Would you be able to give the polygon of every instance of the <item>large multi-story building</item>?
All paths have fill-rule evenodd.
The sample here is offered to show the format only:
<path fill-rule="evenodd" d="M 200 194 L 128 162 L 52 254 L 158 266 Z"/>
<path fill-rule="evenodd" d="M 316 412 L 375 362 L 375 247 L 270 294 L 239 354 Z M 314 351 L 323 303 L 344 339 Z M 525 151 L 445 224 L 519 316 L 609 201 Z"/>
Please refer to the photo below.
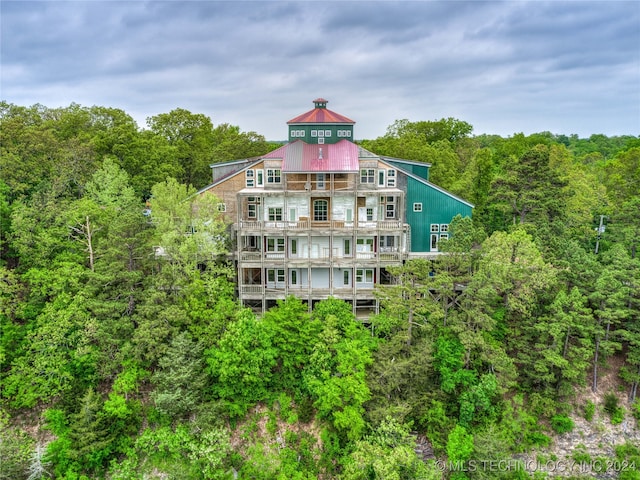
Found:
<path fill-rule="evenodd" d="M 354 121 L 326 108 L 327 100 L 314 99 L 314 109 L 288 121 L 288 143 L 264 156 L 212 165 L 213 183 L 201 190 L 200 194 L 213 193 L 223 202 L 221 206 L 232 223 L 234 254 L 238 275 L 238 294 L 242 304 L 264 311 L 289 295 L 300 297 L 312 307 L 315 302 L 332 296 L 352 303 L 355 314 L 365 316 L 378 310 L 373 285 L 393 282 L 386 269 L 417 256 L 426 257 L 438 255 L 438 240 L 448 237 L 448 226 L 454 215 L 471 216 L 472 205 L 428 181 L 430 164 L 375 155 L 353 143 Z"/>

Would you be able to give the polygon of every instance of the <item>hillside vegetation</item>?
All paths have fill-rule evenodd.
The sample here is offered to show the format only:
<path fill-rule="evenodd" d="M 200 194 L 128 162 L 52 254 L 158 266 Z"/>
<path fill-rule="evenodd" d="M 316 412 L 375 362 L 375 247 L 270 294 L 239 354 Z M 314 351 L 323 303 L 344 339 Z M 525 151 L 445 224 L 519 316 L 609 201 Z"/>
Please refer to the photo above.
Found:
<path fill-rule="evenodd" d="M 640 138 L 594 135 L 587 139 L 544 132 L 528 136 L 473 136 L 471 125 L 455 119 L 415 122 L 398 120 L 383 137 L 359 143 L 378 154 L 432 163 L 430 180 L 475 204 L 474 219 L 455 217 L 438 261 L 415 260 L 393 270 L 397 285 L 377 287 L 382 310 L 365 324 L 353 318 L 351 306 L 333 298 L 317 304 L 312 312 L 292 297 L 260 317 L 239 305 L 234 295 L 235 272 L 225 256 L 230 244 L 214 197 L 191 195 L 210 181 L 209 164 L 263 154 L 276 147 L 258 134 L 225 124 L 215 126 L 205 116 L 178 109 L 149 119 L 143 130 L 124 111 L 102 107 L 25 107 L 0 103 L 0 479 L 330 479 L 501 479 L 551 478 L 561 471 L 532 469 L 529 460 L 604 465 L 604 472 L 571 472 L 574 478 L 606 475 L 626 480 L 640 478 L 640 446 L 638 442 L 640 349 Z M 587 445 L 565 445 L 587 427 L 599 433 L 625 428 L 600 458 L 594 458 Z"/>

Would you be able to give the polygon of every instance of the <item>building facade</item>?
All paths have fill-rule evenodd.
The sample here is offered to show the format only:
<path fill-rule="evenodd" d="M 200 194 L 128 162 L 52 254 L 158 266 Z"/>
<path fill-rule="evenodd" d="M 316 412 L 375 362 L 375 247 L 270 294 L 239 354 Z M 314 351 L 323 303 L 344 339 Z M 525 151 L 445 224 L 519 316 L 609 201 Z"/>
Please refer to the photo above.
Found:
<path fill-rule="evenodd" d="M 353 121 L 326 108 L 325 99 L 316 99 L 312 110 L 289 121 L 289 143 L 263 156 L 212 165 L 213 183 L 201 190 L 200 194 L 214 193 L 221 201 L 223 209 L 232 224 L 234 254 L 238 275 L 238 295 L 243 304 L 263 312 L 290 294 L 299 297 L 312 308 L 314 303 L 332 296 L 350 302 L 356 315 L 366 316 L 379 310 L 373 285 L 393 282 L 386 269 L 392 265 L 400 265 L 409 258 L 438 256 L 438 240 L 448 237 L 448 226 L 454 215 L 471 216 L 473 205 L 428 182 L 429 164 L 380 156 L 361 148 L 353 142 Z"/>

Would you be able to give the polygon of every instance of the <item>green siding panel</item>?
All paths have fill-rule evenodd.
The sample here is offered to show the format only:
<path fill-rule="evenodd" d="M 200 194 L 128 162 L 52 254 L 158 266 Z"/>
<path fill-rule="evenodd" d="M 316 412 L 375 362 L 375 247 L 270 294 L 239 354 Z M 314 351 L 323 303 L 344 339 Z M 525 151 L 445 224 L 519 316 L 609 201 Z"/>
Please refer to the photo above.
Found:
<path fill-rule="evenodd" d="M 449 224 L 456 215 L 472 217 L 472 207 L 458 199 L 450 196 L 432 186 L 407 176 L 407 206 L 406 217 L 411 229 L 411 252 L 430 252 L 430 224 Z M 422 203 L 422 212 L 414 212 L 414 203 Z"/>
<path fill-rule="evenodd" d="M 428 181 L 429 179 L 429 171 L 430 167 L 427 163 L 423 165 L 406 162 L 395 162 L 389 159 L 385 159 L 388 163 L 400 169 L 422 178 Z"/>

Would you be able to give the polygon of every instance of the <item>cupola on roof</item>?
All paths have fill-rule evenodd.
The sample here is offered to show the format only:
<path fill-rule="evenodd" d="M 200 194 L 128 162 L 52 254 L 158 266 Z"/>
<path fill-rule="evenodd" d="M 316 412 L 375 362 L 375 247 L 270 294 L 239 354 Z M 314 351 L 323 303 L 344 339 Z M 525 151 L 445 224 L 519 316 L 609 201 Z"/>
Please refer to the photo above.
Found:
<path fill-rule="evenodd" d="M 314 105 L 314 109 L 296 117 L 286 123 L 289 125 L 296 124 L 347 124 L 354 125 L 354 121 L 342 115 L 325 108 L 328 101 L 322 98 L 318 98 L 313 101 Z"/>

